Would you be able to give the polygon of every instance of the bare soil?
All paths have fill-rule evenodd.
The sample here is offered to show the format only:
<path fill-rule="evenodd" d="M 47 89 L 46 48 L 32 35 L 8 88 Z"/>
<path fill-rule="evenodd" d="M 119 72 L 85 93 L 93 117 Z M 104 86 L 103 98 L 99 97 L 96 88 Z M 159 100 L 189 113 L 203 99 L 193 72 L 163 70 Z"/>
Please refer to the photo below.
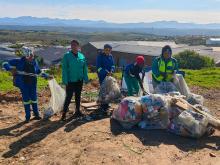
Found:
<path fill-rule="evenodd" d="M 199 165 L 220 165 L 220 131 L 216 131 L 211 137 L 204 137 L 200 139 L 193 139 L 180 137 L 169 133 L 166 131 L 157 130 L 147 131 L 135 129 L 129 131 L 122 129 L 118 123 L 108 118 L 104 118 L 94 121 L 83 121 L 70 119 L 65 122 L 59 122 L 60 115 L 54 116 L 48 121 L 32 121 L 27 124 L 23 124 L 24 112 L 19 92 L 15 93 L 0 94 L 0 164 L 28 164 L 44 165 L 95 164 L 116 164 L 151 165 L 164 165 L 175 164 L 182 165 L 186 164 Z M 193 87 L 193 92 L 201 94 L 205 97 L 205 104 L 214 114 L 220 118 L 220 90 L 209 90 Z M 40 110 L 49 100 L 50 95 L 47 89 L 39 94 L 39 100 Z M 95 86 L 91 86 L 83 88 L 87 90 L 93 90 Z M 74 111 L 74 106 L 71 106 L 70 111 Z"/>

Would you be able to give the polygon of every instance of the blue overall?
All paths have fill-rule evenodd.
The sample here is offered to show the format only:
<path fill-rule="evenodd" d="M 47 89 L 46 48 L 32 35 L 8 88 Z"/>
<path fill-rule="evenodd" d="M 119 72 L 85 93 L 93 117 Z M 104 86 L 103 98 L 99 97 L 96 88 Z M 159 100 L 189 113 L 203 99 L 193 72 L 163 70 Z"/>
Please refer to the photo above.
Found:
<path fill-rule="evenodd" d="M 26 120 L 30 120 L 31 114 L 30 104 L 31 105 L 32 105 L 34 116 L 38 117 L 39 115 L 37 100 L 37 77 L 21 75 L 17 74 L 14 76 L 15 80 L 14 85 L 20 89 L 22 96 L 24 106 L 26 115 Z M 3 67 L 8 71 L 12 69 L 12 68 L 16 68 L 16 71 L 23 71 L 28 73 L 39 74 L 41 73 L 41 71 L 36 61 L 34 60 L 28 63 L 25 57 L 23 57 L 19 59 L 14 59 L 3 63 Z"/>
<path fill-rule="evenodd" d="M 102 53 L 98 55 L 97 58 L 96 64 L 99 80 L 100 86 L 109 72 L 113 72 L 115 71 L 114 60 L 112 55 L 106 55 L 103 53 Z"/>

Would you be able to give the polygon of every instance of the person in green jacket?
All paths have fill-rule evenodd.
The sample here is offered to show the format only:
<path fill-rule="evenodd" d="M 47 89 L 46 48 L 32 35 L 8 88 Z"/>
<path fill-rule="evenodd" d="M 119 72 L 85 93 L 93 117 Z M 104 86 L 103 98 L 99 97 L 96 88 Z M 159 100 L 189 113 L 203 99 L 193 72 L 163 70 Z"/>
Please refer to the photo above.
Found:
<path fill-rule="evenodd" d="M 65 120 L 66 118 L 66 114 L 74 92 L 75 92 L 75 101 L 76 107 L 74 117 L 76 118 L 82 116 L 82 114 L 80 111 L 80 107 L 81 93 L 83 85 L 83 80 L 86 84 L 88 81 L 88 70 L 85 57 L 81 52 L 79 52 L 80 47 L 79 46 L 79 42 L 76 40 L 72 40 L 71 43 L 71 50 L 65 54 L 62 60 L 62 83 L 67 86 L 66 87 L 66 96 L 64 104 L 62 117 L 61 120 Z"/>

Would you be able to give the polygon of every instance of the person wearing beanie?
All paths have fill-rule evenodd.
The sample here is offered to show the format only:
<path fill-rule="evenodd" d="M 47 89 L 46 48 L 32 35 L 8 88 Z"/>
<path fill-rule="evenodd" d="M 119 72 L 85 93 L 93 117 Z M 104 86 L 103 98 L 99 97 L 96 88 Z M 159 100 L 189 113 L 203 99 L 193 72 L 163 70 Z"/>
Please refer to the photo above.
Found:
<path fill-rule="evenodd" d="M 172 57 L 172 50 L 170 46 L 168 45 L 167 45 L 163 47 L 162 50 L 161 56 L 154 59 L 152 66 L 152 73 L 153 85 L 155 89 L 159 83 L 160 84 L 162 82 L 173 82 L 173 76 L 176 70 L 177 72 L 178 70 L 178 63 L 176 59 Z"/>
<path fill-rule="evenodd" d="M 76 40 L 72 40 L 70 44 L 71 44 L 71 50 L 64 54 L 62 61 L 62 82 L 66 87 L 66 96 L 63 108 L 63 111 L 61 119 L 63 121 L 67 120 L 66 119 L 66 114 L 69 108 L 70 103 L 73 96 L 73 93 L 75 93 L 75 112 L 73 116 L 75 118 L 81 117 L 83 115 L 80 110 L 81 92 L 82 92 L 83 82 L 87 83 L 89 82 L 88 77 L 88 71 L 86 59 L 84 55 L 78 50 L 80 50 L 80 46 L 78 41 Z"/>
<path fill-rule="evenodd" d="M 127 65 L 124 72 L 124 76 L 125 80 L 128 90 L 128 96 L 133 96 L 134 94 L 138 94 L 139 90 L 140 86 L 145 96 L 146 92 L 144 89 L 142 79 L 140 77 L 140 73 L 142 73 L 144 74 L 143 70 L 145 62 L 145 60 L 143 56 L 138 56 L 137 58 L 136 56 L 136 61 L 134 63 Z"/>
<path fill-rule="evenodd" d="M 96 64 L 97 72 L 99 80 L 100 86 L 101 86 L 103 82 L 107 75 L 108 76 L 112 76 L 115 70 L 115 66 L 114 59 L 111 53 L 112 51 L 112 46 L 108 44 L 106 44 L 104 45 L 104 49 L 103 51 L 99 51 L 99 53 L 96 60 Z M 109 106 L 108 104 L 101 104 L 101 111 L 102 109 L 104 113 L 106 112 Z"/>
<path fill-rule="evenodd" d="M 14 85 L 20 89 L 21 93 L 26 116 L 24 117 L 26 118 L 25 122 L 27 123 L 30 121 L 31 115 L 31 106 L 32 104 L 32 109 L 35 117 L 32 119 L 36 120 L 40 120 L 41 118 L 38 110 L 37 97 L 37 79 L 36 75 L 39 75 L 46 79 L 51 78 L 53 78 L 46 73 L 42 73 L 40 69 L 36 60 L 35 60 L 33 51 L 29 48 L 24 46 L 21 50 L 23 56 L 19 59 L 13 59 L 7 62 L 3 62 L 3 66 L 7 71 L 11 71 L 13 75 L 14 79 Z"/>

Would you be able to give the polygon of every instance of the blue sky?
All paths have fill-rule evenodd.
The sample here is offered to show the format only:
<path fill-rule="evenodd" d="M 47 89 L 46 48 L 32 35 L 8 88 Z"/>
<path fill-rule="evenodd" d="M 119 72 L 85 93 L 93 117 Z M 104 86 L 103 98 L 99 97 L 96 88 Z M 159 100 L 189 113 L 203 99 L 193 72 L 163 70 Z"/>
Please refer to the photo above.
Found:
<path fill-rule="evenodd" d="M 0 11 L 0 17 L 9 17 L 28 16 L 44 17 L 59 18 L 74 19 L 76 18 L 81 19 L 100 20 L 104 20 L 114 22 L 148 22 L 162 20 L 173 20 L 181 22 L 213 23 L 220 23 L 220 0 L 111 0 L 107 1 L 103 0 L 39 0 L 0 0 L 0 5 L 4 7 Z"/>

